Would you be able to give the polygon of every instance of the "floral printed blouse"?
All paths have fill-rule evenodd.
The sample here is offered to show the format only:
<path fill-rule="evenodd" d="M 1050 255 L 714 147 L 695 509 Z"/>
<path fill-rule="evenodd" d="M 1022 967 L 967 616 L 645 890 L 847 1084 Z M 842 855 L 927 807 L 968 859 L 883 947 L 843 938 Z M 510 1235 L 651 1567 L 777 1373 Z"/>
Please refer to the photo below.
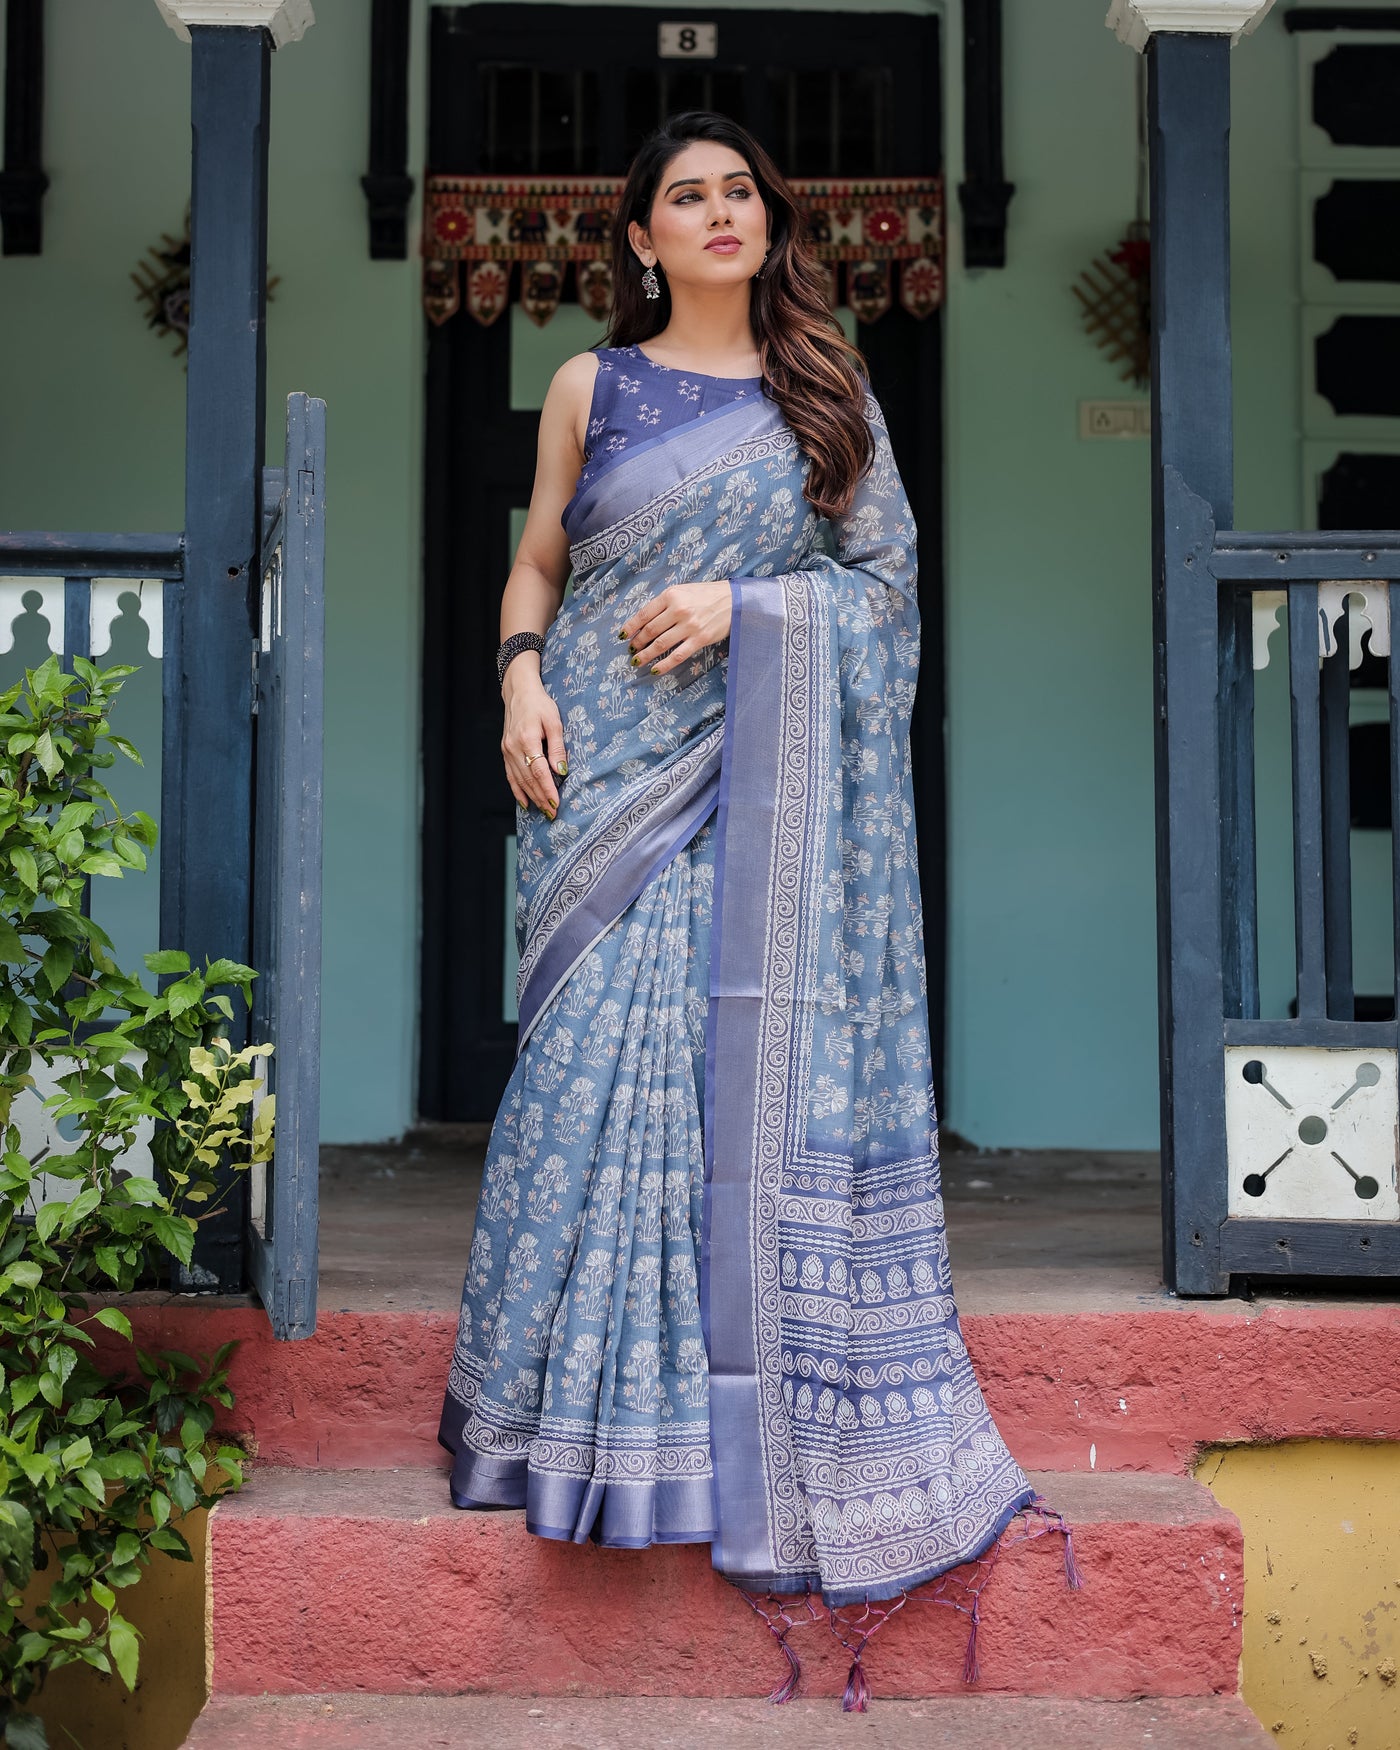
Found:
<path fill-rule="evenodd" d="M 586 435 L 585 460 L 575 492 L 561 519 L 565 524 L 575 504 L 610 459 L 627 448 L 711 411 L 761 393 L 762 377 L 728 378 L 676 370 L 653 361 L 637 344 L 625 347 L 597 349 L 598 365 Z"/>

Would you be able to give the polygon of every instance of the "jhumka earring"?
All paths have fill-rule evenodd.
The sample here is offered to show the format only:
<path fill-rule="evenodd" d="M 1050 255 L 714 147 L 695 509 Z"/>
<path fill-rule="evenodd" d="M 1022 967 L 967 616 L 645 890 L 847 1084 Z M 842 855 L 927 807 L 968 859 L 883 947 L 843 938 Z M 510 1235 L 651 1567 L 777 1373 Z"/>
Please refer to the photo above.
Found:
<path fill-rule="evenodd" d="M 650 300 L 658 299 L 661 294 L 659 281 L 654 266 L 648 266 L 642 276 L 642 284 L 646 298 Z"/>

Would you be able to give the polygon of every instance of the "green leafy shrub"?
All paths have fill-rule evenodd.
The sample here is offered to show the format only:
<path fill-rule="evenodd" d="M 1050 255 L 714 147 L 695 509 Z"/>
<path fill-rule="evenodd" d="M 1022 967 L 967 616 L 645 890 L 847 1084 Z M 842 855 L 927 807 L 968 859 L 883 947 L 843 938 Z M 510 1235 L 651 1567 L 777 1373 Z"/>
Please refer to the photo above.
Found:
<path fill-rule="evenodd" d="M 107 1299 L 160 1279 L 170 1255 L 189 1263 L 198 1222 L 216 1211 L 234 1172 L 271 1158 L 273 1103 L 267 1098 L 250 1121 L 265 1045 L 234 1051 L 222 1034 L 235 1013 L 226 986 L 246 1003 L 254 972 L 226 959 L 195 969 L 179 951 L 147 955 L 147 971 L 167 981 L 159 991 L 115 965 L 110 940 L 82 909 L 87 882 L 143 868 L 157 830 L 146 814 L 122 815 L 99 775 L 133 747 L 110 730 L 108 710 L 130 668 L 100 669 L 80 658 L 70 676 L 52 658 L 0 696 L 0 1357 L 0 1716 L 5 1745 L 24 1750 L 47 1742 L 30 1705 L 49 1671 L 76 1660 L 135 1684 L 139 1635 L 119 1609 L 119 1592 L 138 1581 L 153 1552 L 191 1559 L 175 1520 L 239 1484 L 241 1452 L 210 1440 L 217 1406 L 230 1404 L 227 1345 L 204 1362 L 174 1351 L 151 1357 L 136 1350 L 128 1317 Z M 46 1101 L 64 1143 L 27 1153 L 14 1108 L 42 1070 L 57 1090 Z M 133 1174 L 126 1163 L 142 1126 L 150 1126 L 154 1176 Z M 95 1326 L 105 1327 L 102 1357 L 96 1356 Z"/>

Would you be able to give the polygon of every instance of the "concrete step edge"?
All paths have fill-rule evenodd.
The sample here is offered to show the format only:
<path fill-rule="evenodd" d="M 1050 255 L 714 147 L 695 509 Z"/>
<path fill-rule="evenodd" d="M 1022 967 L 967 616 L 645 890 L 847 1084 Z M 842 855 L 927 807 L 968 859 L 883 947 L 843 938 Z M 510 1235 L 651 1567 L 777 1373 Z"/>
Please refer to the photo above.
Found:
<path fill-rule="evenodd" d="M 186 1750 L 311 1750 L 437 1750 L 489 1745 L 500 1750 L 694 1750 L 694 1746 L 812 1750 L 860 1745 L 880 1750 L 926 1750 L 931 1743 L 957 1744 L 959 1750 L 1177 1750 L 1255 1750 L 1273 1740 L 1237 1697 L 1149 1698 L 1117 1702 L 1011 1697 L 955 1697 L 913 1702 L 874 1699 L 865 1715 L 844 1715 L 836 1699 L 800 1699 L 776 1709 L 763 1701 L 630 1698 L 599 1700 L 512 1698 L 493 1696 L 419 1697 L 335 1694 L 307 1696 L 215 1698 L 186 1738 Z"/>
<path fill-rule="evenodd" d="M 440 1467 L 416 1466 L 355 1470 L 314 1470 L 297 1467 L 252 1467 L 242 1490 L 225 1498 L 216 1511 L 224 1518 L 302 1517 L 423 1522 L 425 1518 L 466 1521 L 488 1518 L 502 1527 L 523 1527 L 523 1511 L 502 1510 L 486 1515 L 460 1512 L 449 1500 L 445 1453 Z M 1033 1472 L 1027 1476 L 1048 1506 L 1064 1514 L 1071 1523 L 1100 1524 L 1129 1520 L 1155 1524 L 1195 1524 L 1212 1519 L 1235 1525 L 1234 1516 L 1194 1479 L 1162 1472 Z"/>

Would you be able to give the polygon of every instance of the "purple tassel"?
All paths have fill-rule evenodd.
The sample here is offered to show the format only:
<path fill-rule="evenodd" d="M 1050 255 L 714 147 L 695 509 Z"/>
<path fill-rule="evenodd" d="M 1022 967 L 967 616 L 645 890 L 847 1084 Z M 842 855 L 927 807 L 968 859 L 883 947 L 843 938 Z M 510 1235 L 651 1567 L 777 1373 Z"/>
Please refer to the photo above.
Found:
<path fill-rule="evenodd" d="M 842 1702 L 842 1709 L 846 1712 L 866 1712 L 870 1697 L 870 1687 L 864 1671 L 860 1653 L 857 1651 L 850 1668 Z"/>
<path fill-rule="evenodd" d="M 980 1601 L 975 1597 L 971 1613 L 971 1626 L 965 1654 L 963 1670 L 963 1680 L 965 1684 L 974 1684 L 979 1681 L 980 1673 L 977 1656 L 978 1633 L 980 1625 Z"/>
<path fill-rule="evenodd" d="M 1068 1525 L 1062 1522 L 1064 1539 L 1065 1569 L 1067 1583 L 1070 1589 L 1078 1590 L 1082 1588 L 1082 1576 L 1075 1559 L 1073 1545 L 1073 1535 Z"/>
<path fill-rule="evenodd" d="M 773 1705 L 781 1705 L 789 1701 L 796 1695 L 801 1675 L 801 1667 L 797 1654 L 790 1646 L 785 1636 L 775 1636 L 782 1651 L 788 1661 L 789 1669 L 788 1675 L 783 1681 L 770 1695 L 768 1699 Z"/>

